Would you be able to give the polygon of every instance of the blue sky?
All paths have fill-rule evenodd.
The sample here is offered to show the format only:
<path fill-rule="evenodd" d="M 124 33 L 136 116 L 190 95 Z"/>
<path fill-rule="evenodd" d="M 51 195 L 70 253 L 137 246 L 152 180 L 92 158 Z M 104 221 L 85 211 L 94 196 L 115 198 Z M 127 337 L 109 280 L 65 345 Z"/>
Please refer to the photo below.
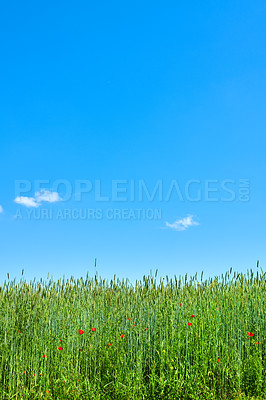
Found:
<path fill-rule="evenodd" d="M 255 266 L 258 258 L 264 266 L 266 259 L 265 171 L 266 29 L 266 5 L 264 1 L 185 2 L 172 1 L 156 2 L 57 2 L 38 3 L 30 1 L 2 4 L 0 16 L 1 50 L 0 140 L 1 180 L 0 209 L 0 281 L 4 280 L 8 271 L 11 278 L 18 277 L 23 268 L 27 279 L 46 277 L 48 272 L 56 279 L 64 275 L 78 277 L 95 273 L 94 260 L 97 256 L 97 271 L 102 277 L 111 278 L 114 274 L 134 280 L 158 269 L 160 276 L 199 273 L 203 270 L 206 276 L 224 273 L 231 267 L 240 272 Z M 156 218 L 133 216 L 137 209 L 159 213 Z M 152 193 L 157 187 L 154 198 L 139 194 L 140 184 Z M 101 201 L 97 191 L 100 186 L 102 196 L 109 197 L 109 201 Z M 178 185 L 180 193 L 174 191 L 168 196 L 171 185 Z M 80 194 L 80 187 L 91 187 L 90 191 Z M 80 218 L 88 208 L 91 214 L 89 218 Z M 21 190 L 22 181 L 30 186 L 30 190 Z M 92 217 L 96 208 L 101 218 Z"/>

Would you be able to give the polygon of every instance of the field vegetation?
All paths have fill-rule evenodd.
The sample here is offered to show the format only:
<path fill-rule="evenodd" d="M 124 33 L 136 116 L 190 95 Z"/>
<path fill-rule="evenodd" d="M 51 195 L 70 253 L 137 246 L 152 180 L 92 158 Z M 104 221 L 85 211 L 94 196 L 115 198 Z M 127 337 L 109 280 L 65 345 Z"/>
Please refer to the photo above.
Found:
<path fill-rule="evenodd" d="M 22 278 L 19 282 L 7 280 L 0 288 L 0 398 L 4 400 L 11 399 L 96 399 L 128 400 L 133 399 L 207 399 L 266 399 L 265 340 L 265 274 L 258 268 L 256 272 L 249 271 L 245 274 L 229 272 L 220 277 L 205 279 L 201 277 L 160 278 L 150 275 L 133 284 L 126 280 L 121 281 L 115 278 L 109 282 L 96 275 L 92 278 L 63 280 L 56 282 L 52 280 L 27 282 Z"/>

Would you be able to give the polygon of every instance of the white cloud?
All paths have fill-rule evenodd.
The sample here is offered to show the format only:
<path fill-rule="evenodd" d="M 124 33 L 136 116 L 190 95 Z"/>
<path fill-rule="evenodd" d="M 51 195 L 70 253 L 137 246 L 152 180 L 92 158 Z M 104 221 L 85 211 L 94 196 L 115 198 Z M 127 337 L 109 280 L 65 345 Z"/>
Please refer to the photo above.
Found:
<path fill-rule="evenodd" d="M 62 200 L 57 192 L 52 192 L 48 190 L 43 189 L 39 192 L 35 193 L 35 198 L 38 203 L 43 202 L 48 202 L 52 203 L 61 201 Z"/>
<path fill-rule="evenodd" d="M 35 199 L 36 198 L 31 197 L 27 197 L 21 196 L 20 197 L 16 197 L 14 201 L 15 203 L 23 205 L 27 207 L 39 207 L 40 204 L 37 203 Z"/>
<path fill-rule="evenodd" d="M 185 217 L 182 219 L 177 220 L 173 223 L 166 222 L 166 227 L 170 228 L 177 231 L 183 231 L 187 229 L 192 226 L 197 226 L 200 224 L 192 218 L 194 218 L 194 216 L 190 215 L 186 217 Z"/>
<path fill-rule="evenodd" d="M 57 192 L 53 192 L 45 189 L 43 189 L 39 192 L 36 192 L 34 197 L 23 197 L 25 196 L 16 197 L 14 201 L 15 203 L 23 205 L 27 207 L 39 207 L 42 203 L 43 202 L 47 202 L 51 203 L 58 202 L 62 200 Z"/>
<path fill-rule="evenodd" d="M 4 211 L 2 206 L 0 204 L 0 213 L 4 213 L 2 212 Z"/>

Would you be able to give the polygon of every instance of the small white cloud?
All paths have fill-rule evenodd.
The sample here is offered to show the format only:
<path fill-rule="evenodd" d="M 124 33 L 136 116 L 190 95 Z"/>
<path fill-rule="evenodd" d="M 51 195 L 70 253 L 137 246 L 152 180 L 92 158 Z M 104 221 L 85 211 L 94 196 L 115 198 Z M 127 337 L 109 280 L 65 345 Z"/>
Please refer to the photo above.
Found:
<path fill-rule="evenodd" d="M 23 205 L 27 207 L 39 207 L 40 204 L 37 203 L 35 199 L 36 198 L 31 197 L 27 197 L 21 196 L 20 197 L 16 197 L 14 201 L 15 203 Z"/>
<path fill-rule="evenodd" d="M 4 211 L 2 206 L 0 204 L 0 213 L 4 213 L 2 212 Z"/>
<path fill-rule="evenodd" d="M 35 193 L 35 198 L 38 203 L 43 202 L 47 202 L 51 203 L 58 202 L 62 200 L 57 192 L 53 192 L 48 190 L 43 189 L 39 192 Z"/>
<path fill-rule="evenodd" d="M 200 224 L 192 218 L 195 218 L 191 215 L 187 216 L 182 219 L 177 220 L 173 223 L 166 222 L 166 227 L 170 228 L 177 231 L 183 231 L 187 229 L 192 226 L 197 226 Z"/>
<path fill-rule="evenodd" d="M 26 197 L 22 196 L 16 197 L 14 201 L 15 203 L 23 205 L 27 207 L 39 207 L 42 203 L 43 202 L 47 202 L 52 203 L 62 201 L 62 200 L 57 192 L 53 192 L 45 189 L 43 189 L 39 192 L 35 192 L 35 197 Z"/>

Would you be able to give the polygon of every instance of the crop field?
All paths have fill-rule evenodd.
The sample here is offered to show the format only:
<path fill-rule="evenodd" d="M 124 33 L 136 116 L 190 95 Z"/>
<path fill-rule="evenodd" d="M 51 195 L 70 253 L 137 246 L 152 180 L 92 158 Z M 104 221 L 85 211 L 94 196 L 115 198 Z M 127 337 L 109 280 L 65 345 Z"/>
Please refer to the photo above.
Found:
<path fill-rule="evenodd" d="M 96 275 L 92 278 L 60 280 L 56 283 L 52 280 L 27 282 L 23 279 L 19 281 L 6 281 L 0 288 L 0 399 L 126 399 L 209 399 L 266 399 L 265 340 L 265 274 L 259 269 L 255 272 L 249 271 L 245 274 L 238 274 L 231 271 L 220 277 L 205 280 L 201 277 L 157 278 L 151 275 L 134 284 L 116 279 L 107 282 Z"/>

